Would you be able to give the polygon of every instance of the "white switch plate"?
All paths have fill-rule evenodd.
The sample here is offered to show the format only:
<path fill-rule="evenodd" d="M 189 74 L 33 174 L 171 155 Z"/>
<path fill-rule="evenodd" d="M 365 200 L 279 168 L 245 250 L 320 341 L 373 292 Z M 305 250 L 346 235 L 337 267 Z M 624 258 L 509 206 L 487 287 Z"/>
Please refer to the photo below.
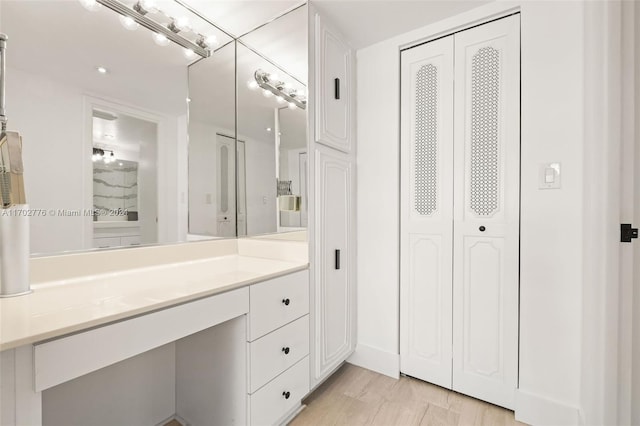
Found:
<path fill-rule="evenodd" d="M 561 166 L 559 162 L 552 163 L 544 163 L 539 165 L 539 189 L 557 189 L 561 188 Z"/>

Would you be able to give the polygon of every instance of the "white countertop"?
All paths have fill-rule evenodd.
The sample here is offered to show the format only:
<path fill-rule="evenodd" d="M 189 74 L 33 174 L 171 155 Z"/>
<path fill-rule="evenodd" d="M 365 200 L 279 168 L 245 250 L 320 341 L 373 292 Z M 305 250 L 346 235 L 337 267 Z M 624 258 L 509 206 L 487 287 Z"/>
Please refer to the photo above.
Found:
<path fill-rule="evenodd" d="M 220 293 L 282 275 L 308 268 L 307 261 L 285 261 L 231 254 L 207 259 L 127 270 L 123 271 L 44 283 L 32 286 L 33 292 L 28 295 L 11 298 L 0 299 L 0 351 L 53 338 L 205 297 Z"/>

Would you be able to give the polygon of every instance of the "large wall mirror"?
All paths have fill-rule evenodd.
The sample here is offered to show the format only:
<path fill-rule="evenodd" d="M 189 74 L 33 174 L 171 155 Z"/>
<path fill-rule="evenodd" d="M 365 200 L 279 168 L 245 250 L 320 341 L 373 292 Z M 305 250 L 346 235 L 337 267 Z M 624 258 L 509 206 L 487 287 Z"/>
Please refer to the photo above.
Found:
<path fill-rule="evenodd" d="M 235 45 L 235 56 L 230 45 L 227 52 L 217 51 L 219 56 L 201 60 L 189 67 L 189 240 L 265 234 L 306 229 L 307 152 L 306 85 L 307 75 L 307 8 L 303 5 L 239 38 Z M 228 98 L 234 89 L 237 94 L 236 112 L 235 116 L 221 109 L 217 100 Z M 235 81 L 229 81 L 226 71 L 235 67 Z"/>
<path fill-rule="evenodd" d="M 289 106 L 248 87 L 245 72 L 261 69 L 278 74 L 303 94 L 306 84 L 306 7 L 292 1 L 228 2 L 156 0 L 118 0 L 130 10 L 142 6 L 144 15 L 188 39 L 195 48 L 187 48 L 93 0 L 0 0 L 0 32 L 9 35 L 6 69 L 6 103 L 9 129 L 22 133 L 26 194 L 30 209 L 31 251 L 35 256 L 66 252 L 250 235 L 304 228 L 306 221 L 304 213 L 306 110 L 281 108 Z M 200 48 L 208 50 L 206 57 L 199 55 Z M 291 182 L 284 193 L 282 181 Z"/>

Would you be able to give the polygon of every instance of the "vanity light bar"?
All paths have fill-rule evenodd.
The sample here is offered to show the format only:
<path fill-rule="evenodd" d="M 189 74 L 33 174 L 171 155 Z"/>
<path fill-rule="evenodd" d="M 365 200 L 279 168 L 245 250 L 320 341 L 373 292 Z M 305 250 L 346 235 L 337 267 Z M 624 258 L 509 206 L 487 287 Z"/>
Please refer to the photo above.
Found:
<path fill-rule="evenodd" d="M 144 14 L 130 8 L 124 4 L 117 0 L 94 0 L 98 3 L 124 16 L 129 17 L 144 27 L 154 32 L 162 34 L 168 39 L 181 46 L 194 52 L 204 58 L 208 58 L 211 54 L 211 50 L 191 41 L 148 17 Z M 139 11 L 144 11 L 141 7 L 136 7 Z"/>
<path fill-rule="evenodd" d="M 254 72 L 254 77 L 259 87 L 269 91 L 275 95 L 281 97 L 287 101 L 294 104 L 303 110 L 306 109 L 306 99 L 299 98 L 296 94 L 295 90 L 287 91 L 284 86 L 284 82 L 280 81 L 271 81 L 268 73 L 260 69 L 259 69 Z"/>

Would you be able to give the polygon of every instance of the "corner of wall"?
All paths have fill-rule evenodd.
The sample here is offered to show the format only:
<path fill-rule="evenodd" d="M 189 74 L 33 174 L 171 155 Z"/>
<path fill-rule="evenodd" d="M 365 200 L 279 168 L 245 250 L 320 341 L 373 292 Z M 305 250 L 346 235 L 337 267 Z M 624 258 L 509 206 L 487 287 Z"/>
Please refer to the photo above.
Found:
<path fill-rule="evenodd" d="M 399 354 L 387 352 L 373 347 L 361 344 L 358 344 L 352 356 L 347 361 L 348 363 L 377 372 L 384 375 L 397 379 L 400 377 L 400 361 Z"/>
<path fill-rule="evenodd" d="M 547 399 L 535 394 L 519 389 L 516 392 L 515 415 L 516 420 L 529 424 L 540 425 L 578 425 L 582 424 L 580 410 L 576 407 L 570 406 L 555 400 Z"/>

